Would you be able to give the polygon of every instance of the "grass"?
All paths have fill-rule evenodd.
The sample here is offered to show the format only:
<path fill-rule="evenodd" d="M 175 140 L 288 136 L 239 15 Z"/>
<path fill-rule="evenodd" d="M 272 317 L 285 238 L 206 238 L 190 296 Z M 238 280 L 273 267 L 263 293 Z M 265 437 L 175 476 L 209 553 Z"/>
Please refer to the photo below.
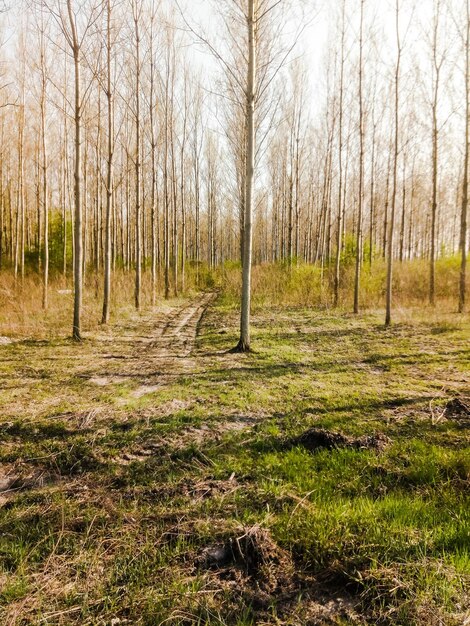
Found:
<path fill-rule="evenodd" d="M 252 284 L 253 288 L 253 304 L 256 309 L 267 305 L 317 307 L 331 309 L 333 302 L 334 263 L 324 268 L 295 261 L 289 269 L 284 261 L 276 264 L 262 264 L 253 268 Z M 426 306 L 429 300 L 429 262 L 423 258 L 401 263 L 396 260 L 393 270 L 393 294 L 394 308 L 404 308 Z M 367 262 L 363 267 L 360 283 L 360 307 L 365 308 L 385 308 L 386 262 L 378 257 L 373 260 L 372 268 Z M 459 257 L 445 257 L 437 260 L 435 271 L 435 294 L 439 304 L 446 304 L 449 308 L 458 306 Z M 355 257 L 350 255 L 342 260 L 339 294 L 339 301 L 342 307 L 352 309 L 355 266 Z M 234 304 L 238 301 L 241 283 L 239 267 L 227 264 L 218 279 L 224 290 L 226 302 Z M 470 278 L 467 282 L 467 291 L 470 287 Z"/>
<path fill-rule="evenodd" d="M 461 625 L 469 617 L 470 533 L 468 418 L 441 414 L 449 398 L 469 393 L 469 319 L 446 310 L 399 308 L 394 327 L 384 328 L 382 311 L 369 310 L 358 316 L 312 307 L 254 303 L 253 340 L 257 352 L 245 356 L 226 353 L 236 342 L 237 316 L 230 288 L 204 318 L 193 356 L 162 360 L 142 343 L 182 300 L 147 309 L 139 316 L 123 307 L 108 329 L 98 327 L 90 310 L 86 341 L 77 346 L 65 338 L 68 328 L 53 308 L 47 328 L 37 321 L 7 334 L 18 340 L 0 347 L 0 488 L 0 622 L 11 625 L 36 624 L 182 624 L 306 624 Z M 354 438 L 381 432 L 391 440 L 383 451 L 342 448 L 312 452 L 290 441 L 311 427 L 337 431 Z M 217 569 L 204 557 L 216 546 L 235 546 L 247 536 L 254 537 L 244 560 L 232 555 Z"/>

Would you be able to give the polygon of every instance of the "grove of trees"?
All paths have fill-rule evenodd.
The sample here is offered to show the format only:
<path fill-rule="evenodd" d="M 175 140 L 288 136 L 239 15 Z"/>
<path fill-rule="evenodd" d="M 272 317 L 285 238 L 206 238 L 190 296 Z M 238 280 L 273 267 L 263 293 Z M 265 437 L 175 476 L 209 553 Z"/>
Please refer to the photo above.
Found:
<path fill-rule="evenodd" d="M 43 283 L 42 308 L 47 309 L 50 278 L 70 280 L 75 296 L 73 337 L 80 340 L 83 284 L 92 279 L 99 281 L 103 302 L 102 323 L 109 322 L 114 274 L 117 270 L 135 274 L 135 307 L 142 307 L 142 274 L 150 276 L 152 304 L 161 291 L 166 298 L 186 291 L 189 273 L 201 287 L 201 270 L 239 261 L 243 271 L 241 335 L 238 349 L 249 350 L 250 272 L 252 263 L 285 263 L 286 270 L 299 263 L 318 264 L 329 278 L 333 305 L 338 305 L 345 256 L 354 255 L 354 312 L 359 312 L 363 271 L 373 272 L 377 262 L 386 262 L 386 324 L 393 320 L 393 266 L 421 258 L 429 262 L 428 303 L 436 305 L 435 268 L 440 256 L 459 257 L 460 277 L 454 286 L 460 312 L 465 311 L 470 142 L 470 0 L 335 0 L 329 3 L 256 0 L 223 0 L 192 4 L 167 0 L 29 0 L 3 10 L 0 67 L 0 272 L 12 272 L 19 286 L 27 274 L 37 275 Z M 321 43 L 312 47 L 312 36 Z"/>

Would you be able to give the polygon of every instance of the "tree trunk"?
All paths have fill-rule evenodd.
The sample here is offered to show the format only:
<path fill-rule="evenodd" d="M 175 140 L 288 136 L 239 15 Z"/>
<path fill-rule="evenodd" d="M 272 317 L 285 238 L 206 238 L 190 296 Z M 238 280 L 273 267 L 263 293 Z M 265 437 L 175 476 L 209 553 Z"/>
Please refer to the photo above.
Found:
<path fill-rule="evenodd" d="M 107 144 L 108 151 L 107 158 L 106 197 L 105 238 L 104 265 L 104 288 L 102 318 L 102 324 L 108 324 L 110 313 L 111 281 L 111 220 L 113 208 L 113 162 L 114 146 L 113 135 L 114 131 L 113 114 L 113 96 L 111 74 L 111 0 L 107 0 L 106 48 L 107 58 L 107 87 L 106 85 L 108 131 Z"/>
<path fill-rule="evenodd" d="M 140 156 L 141 148 L 140 143 L 141 139 L 140 102 L 140 50 L 139 11 L 137 7 L 137 3 L 133 3 L 135 38 L 136 38 L 135 61 L 136 80 L 135 84 L 136 88 L 136 107 L 135 118 L 136 140 L 135 171 L 135 208 L 136 212 L 135 233 L 135 255 L 136 259 L 135 284 L 135 309 L 140 312 L 141 304 L 141 283 L 142 261 L 141 209 L 141 169 Z"/>
<path fill-rule="evenodd" d="M 391 322 L 392 292 L 393 266 L 394 227 L 397 189 L 398 141 L 399 143 L 399 85 L 401 57 L 402 50 L 401 45 L 399 25 L 399 0 L 396 0 L 396 28 L 397 50 L 397 60 L 395 72 L 395 129 L 393 161 L 392 187 L 391 210 L 388 243 L 387 266 L 386 293 L 386 314 L 385 325 L 389 326 Z"/>
<path fill-rule="evenodd" d="M 363 40 L 364 4 L 365 0 L 361 0 L 360 15 L 360 34 L 359 67 L 359 122 L 360 144 L 359 169 L 358 211 L 356 246 L 355 280 L 354 295 L 354 313 L 359 314 L 359 303 L 360 275 L 362 264 L 362 252 L 363 240 L 362 233 L 363 227 L 362 220 L 364 192 L 364 142 L 363 79 Z"/>
<path fill-rule="evenodd" d="M 246 124 L 247 134 L 246 157 L 246 165 L 244 238 L 243 255 L 242 289 L 240 335 L 240 339 L 236 349 L 242 352 L 250 351 L 250 319 L 251 295 L 252 235 L 253 191 L 254 181 L 255 155 L 255 129 L 254 125 L 256 78 L 255 35 L 255 0 L 248 0 L 247 26 L 248 30 L 248 64 L 246 94 Z"/>
<path fill-rule="evenodd" d="M 49 217 L 47 173 L 48 169 L 48 159 L 46 137 L 46 93 L 47 83 L 45 63 L 44 30 L 41 30 L 41 59 L 40 63 L 41 67 L 41 97 L 40 101 L 42 157 L 42 200 L 44 216 L 44 249 L 43 282 L 42 305 L 43 310 L 47 310 L 48 306 L 49 257 Z M 39 255 L 41 255 L 40 235 L 39 232 Z"/>
<path fill-rule="evenodd" d="M 464 163 L 463 186 L 460 227 L 460 247 L 461 259 L 459 283 L 459 299 L 458 310 L 461 314 L 465 311 L 466 295 L 466 273 L 467 251 L 467 235 L 468 201 L 469 174 L 470 166 L 470 2 L 467 0 L 466 5 L 466 32 L 465 45 L 466 49 L 465 80 L 466 107 L 465 114 L 465 150 Z"/>
<path fill-rule="evenodd" d="M 76 42 L 73 52 L 74 57 L 75 93 L 74 124 L 75 122 L 75 152 L 74 185 L 75 210 L 74 221 L 74 304 L 73 327 L 73 339 L 77 341 L 81 341 L 82 282 L 83 274 L 82 222 L 81 172 L 81 114 L 80 71 L 79 47 Z M 69 13 L 71 14 L 71 0 L 68 0 Z M 73 23 L 72 16 L 70 21 Z"/>

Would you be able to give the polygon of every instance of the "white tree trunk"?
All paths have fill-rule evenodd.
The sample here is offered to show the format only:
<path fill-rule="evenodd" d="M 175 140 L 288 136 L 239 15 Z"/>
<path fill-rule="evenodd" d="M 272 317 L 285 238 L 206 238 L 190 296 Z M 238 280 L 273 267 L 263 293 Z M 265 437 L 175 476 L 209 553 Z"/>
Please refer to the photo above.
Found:
<path fill-rule="evenodd" d="M 246 123 L 247 133 L 245 185 L 245 207 L 243 247 L 243 265 L 240 337 L 237 347 L 238 351 L 246 352 L 250 350 L 250 324 L 251 290 L 252 248 L 252 229 L 253 195 L 255 159 L 255 128 L 254 124 L 256 80 L 255 31 L 255 0 L 248 0 L 248 13 L 247 17 L 248 37 L 248 65 L 246 95 Z"/>
<path fill-rule="evenodd" d="M 461 260 L 459 284 L 459 302 L 458 309 L 461 314 L 465 311 L 466 291 L 466 274 L 467 252 L 467 232 L 468 210 L 468 192 L 470 168 L 470 2 L 467 0 L 466 5 L 466 37 L 465 41 L 466 51 L 465 76 L 466 89 L 465 134 L 465 147 L 464 168 L 463 187 L 460 232 L 460 242 Z"/>

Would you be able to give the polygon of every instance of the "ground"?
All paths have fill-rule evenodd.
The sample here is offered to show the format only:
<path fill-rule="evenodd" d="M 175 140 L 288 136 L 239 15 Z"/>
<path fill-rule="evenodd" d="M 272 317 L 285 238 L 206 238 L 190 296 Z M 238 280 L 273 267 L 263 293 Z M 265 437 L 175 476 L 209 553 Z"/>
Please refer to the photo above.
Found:
<path fill-rule="evenodd" d="M 438 312 L 401 311 L 393 327 L 383 327 L 383 311 L 354 316 L 346 312 L 265 306 L 253 314 L 253 354 L 230 354 L 237 339 L 237 312 L 222 297 L 207 293 L 131 315 L 89 334 L 81 345 L 59 337 L 46 340 L 2 339 L 0 347 L 0 623 L 5 624 L 155 625 L 160 624 L 320 624 L 461 625 L 470 622 L 469 583 L 469 526 L 470 326 L 468 317 Z"/>

